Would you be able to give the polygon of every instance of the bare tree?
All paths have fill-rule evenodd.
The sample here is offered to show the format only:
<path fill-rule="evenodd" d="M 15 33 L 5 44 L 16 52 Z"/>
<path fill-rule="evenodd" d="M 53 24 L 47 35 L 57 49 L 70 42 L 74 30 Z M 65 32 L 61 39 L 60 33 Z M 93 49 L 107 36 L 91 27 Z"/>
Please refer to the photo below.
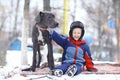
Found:
<path fill-rule="evenodd" d="M 28 33 L 29 29 L 29 19 L 28 21 L 29 17 L 29 8 L 30 0 L 25 0 L 24 9 L 24 25 L 22 29 L 22 48 L 21 61 L 22 66 L 23 65 L 27 64 L 27 41 L 28 35 L 29 31 Z"/>
<path fill-rule="evenodd" d="M 115 26 L 116 31 L 117 45 L 117 53 L 116 57 L 117 61 L 119 61 L 120 63 L 120 8 L 119 10 L 120 6 L 120 0 L 113 0 L 114 5 L 113 3 L 114 12 L 114 16 L 116 21 L 116 28 Z"/>
<path fill-rule="evenodd" d="M 105 30 L 103 26 L 106 22 L 106 25 L 109 20 L 109 17 L 112 16 L 113 16 L 111 10 L 110 10 L 112 7 L 112 2 L 113 1 L 109 0 L 104 1 L 106 0 L 100 0 L 96 2 L 96 1 L 95 0 L 92 1 L 95 1 L 94 3 L 89 3 L 89 5 L 83 0 L 82 2 L 83 6 L 86 10 L 88 13 L 90 19 L 90 23 L 91 23 L 93 27 L 92 28 L 96 30 L 97 30 L 98 35 L 96 43 L 97 41 L 98 43 L 98 45 L 92 45 L 93 48 L 94 46 L 94 51 L 95 49 L 97 53 L 96 57 L 99 61 L 101 59 L 101 55 L 103 54 L 100 54 L 104 51 L 106 53 L 105 51 L 109 52 L 109 56 L 108 56 L 105 58 L 109 57 L 110 60 L 110 56 L 111 56 L 113 55 L 112 50 L 116 51 L 113 49 L 114 44 L 113 46 L 113 43 L 112 38 L 114 37 L 110 36 L 112 34 L 106 31 Z M 113 36 L 115 36 L 114 34 Z"/>
<path fill-rule="evenodd" d="M 44 3 L 43 7 L 44 5 L 43 9 L 44 8 L 43 10 L 47 11 L 51 11 L 50 2 L 50 0 L 43 0 L 43 5 Z"/>
<path fill-rule="evenodd" d="M 17 5 L 15 10 L 16 12 L 15 16 L 15 20 L 13 29 L 13 33 L 15 37 L 17 37 L 19 32 L 17 32 L 17 20 L 18 16 L 16 15 L 18 15 L 19 5 L 20 0 L 17 0 Z"/>
<path fill-rule="evenodd" d="M 0 32 L 4 27 L 4 26 L 7 16 L 4 14 L 6 14 L 5 11 L 5 7 L 1 5 L 0 6 L 0 14 L 1 12 L 0 18 L 0 22 L 1 20 L 0 25 Z"/>

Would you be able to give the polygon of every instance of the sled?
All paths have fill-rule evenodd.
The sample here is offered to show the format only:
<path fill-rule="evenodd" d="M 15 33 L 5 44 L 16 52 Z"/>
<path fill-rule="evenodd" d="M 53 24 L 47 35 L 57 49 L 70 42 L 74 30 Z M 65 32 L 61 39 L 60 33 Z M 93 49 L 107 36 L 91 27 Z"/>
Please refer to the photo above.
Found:
<path fill-rule="evenodd" d="M 28 75 L 44 75 L 51 74 L 50 71 L 51 70 L 47 67 L 45 68 L 41 68 L 43 69 L 37 68 L 35 72 L 29 71 L 21 71 L 20 74 L 21 75 L 25 77 Z"/>
<path fill-rule="evenodd" d="M 99 70 L 96 72 L 90 72 L 86 70 L 83 71 L 79 74 L 120 74 L 120 64 L 116 63 L 118 64 L 104 63 L 99 63 L 101 64 L 97 64 L 93 65 Z M 47 67 L 45 68 L 39 69 L 41 68 L 36 69 L 36 71 L 34 72 L 26 71 L 22 71 L 20 74 L 24 76 L 31 75 L 42 75 L 51 74 L 50 71 L 51 70 Z"/>
<path fill-rule="evenodd" d="M 82 74 L 120 74 L 120 64 L 118 63 L 99 63 L 101 64 L 97 64 L 93 65 L 99 70 L 96 72 L 92 72 L 86 71 L 86 70 L 81 73 Z"/>

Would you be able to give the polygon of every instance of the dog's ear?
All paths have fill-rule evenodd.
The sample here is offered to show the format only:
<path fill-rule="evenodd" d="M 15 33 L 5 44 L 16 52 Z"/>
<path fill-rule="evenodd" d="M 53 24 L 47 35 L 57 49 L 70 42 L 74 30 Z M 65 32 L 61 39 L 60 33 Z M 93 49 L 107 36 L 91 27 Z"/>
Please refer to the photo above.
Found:
<path fill-rule="evenodd" d="M 44 14 L 43 12 L 39 12 L 38 16 L 35 18 L 36 23 L 40 23 L 41 19 Z"/>
<path fill-rule="evenodd" d="M 45 14 L 42 12 L 40 12 L 39 15 L 42 16 Z"/>
<path fill-rule="evenodd" d="M 36 24 L 37 23 L 41 22 L 40 21 L 40 17 L 36 16 L 38 17 L 35 17 Z"/>

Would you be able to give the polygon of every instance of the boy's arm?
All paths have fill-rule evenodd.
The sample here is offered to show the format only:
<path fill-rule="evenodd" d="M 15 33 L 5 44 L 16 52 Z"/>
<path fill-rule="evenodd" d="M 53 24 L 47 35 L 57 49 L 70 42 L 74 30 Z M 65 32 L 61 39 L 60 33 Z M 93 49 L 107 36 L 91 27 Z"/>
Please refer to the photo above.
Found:
<path fill-rule="evenodd" d="M 65 43 L 65 39 L 66 41 L 65 37 L 62 36 L 53 30 L 54 29 L 48 28 L 42 28 L 38 27 L 38 29 L 43 30 L 48 30 L 51 36 L 50 38 L 56 42 L 56 43 L 62 47 L 64 47 Z"/>
<path fill-rule="evenodd" d="M 53 40 L 59 45 L 62 47 L 63 47 L 65 46 L 66 38 L 68 38 L 59 34 L 55 31 L 54 30 L 50 30 L 50 32 L 52 40 Z"/>

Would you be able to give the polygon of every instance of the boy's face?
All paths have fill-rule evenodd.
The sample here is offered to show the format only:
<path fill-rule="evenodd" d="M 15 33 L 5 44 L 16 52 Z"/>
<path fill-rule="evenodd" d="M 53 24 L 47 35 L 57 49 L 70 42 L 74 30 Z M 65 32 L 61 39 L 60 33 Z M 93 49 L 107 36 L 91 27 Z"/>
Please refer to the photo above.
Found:
<path fill-rule="evenodd" d="M 74 39 L 74 40 L 78 40 L 81 36 L 82 32 L 82 29 L 78 28 L 74 28 L 72 34 L 72 35 Z"/>

